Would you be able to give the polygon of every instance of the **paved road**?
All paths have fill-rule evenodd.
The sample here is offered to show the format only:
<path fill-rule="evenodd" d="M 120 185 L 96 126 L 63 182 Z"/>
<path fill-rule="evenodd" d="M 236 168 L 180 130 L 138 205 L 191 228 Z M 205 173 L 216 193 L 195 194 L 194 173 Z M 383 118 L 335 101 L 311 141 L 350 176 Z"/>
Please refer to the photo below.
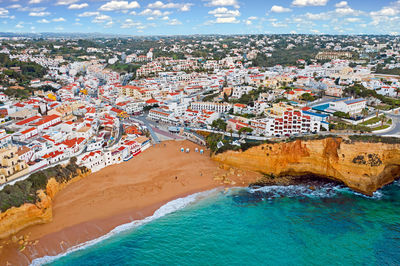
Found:
<path fill-rule="evenodd" d="M 161 135 L 171 139 L 185 139 L 177 135 L 175 135 L 167 131 L 165 131 L 161 129 L 157 128 L 153 128 L 154 132 Z"/>
<path fill-rule="evenodd" d="M 149 123 L 150 122 L 146 120 L 145 117 L 141 116 L 136 116 L 136 117 L 132 119 L 137 120 L 143 123 L 148 129 L 151 135 L 151 136 L 155 143 L 160 143 L 160 141 L 158 137 L 155 133 L 153 129 L 153 126 Z"/>
<path fill-rule="evenodd" d="M 376 135 L 400 135 L 400 115 L 398 114 L 386 114 L 386 116 L 390 119 L 392 119 L 392 123 L 393 127 L 388 131 L 383 133 L 379 133 Z"/>

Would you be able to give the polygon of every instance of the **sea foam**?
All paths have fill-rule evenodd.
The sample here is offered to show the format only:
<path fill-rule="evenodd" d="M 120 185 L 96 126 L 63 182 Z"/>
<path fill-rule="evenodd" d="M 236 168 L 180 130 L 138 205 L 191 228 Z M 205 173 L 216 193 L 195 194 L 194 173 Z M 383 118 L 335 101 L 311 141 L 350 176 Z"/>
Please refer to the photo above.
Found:
<path fill-rule="evenodd" d="M 218 191 L 218 189 L 214 189 L 203 192 L 199 192 L 188 196 L 183 198 L 179 198 L 169 202 L 157 209 L 152 216 L 147 217 L 141 220 L 136 220 L 116 227 L 108 233 L 100 237 L 80 244 L 67 249 L 65 252 L 54 256 L 46 256 L 39 258 L 34 259 L 31 263 L 32 266 L 37 266 L 47 264 L 57 260 L 74 252 L 85 249 L 125 231 L 136 228 L 140 226 L 160 218 L 164 216 L 182 209 L 200 200 L 210 196 Z"/>
<path fill-rule="evenodd" d="M 375 199 L 381 199 L 384 195 L 382 191 L 377 191 L 373 193 L 373 196 L 367 196 L 360 193 L 354 191 L 349 188 L 342 185 L 325 184 L 321 186 L 317 186 L 311 190 L 310 185 L 295 185 L 281 186 L 277 185 L 260 187 L 261 188 L 249 188 L 249 193 L 255 193 L 259 192 L 263 193 L 266 198 L 271 199 L 284 196 L 287 197 L 298 197 L 300 196 L 314 198 L 329 198 L 337 196 L 340 193 L 348 193 L 363 197 Z"/>

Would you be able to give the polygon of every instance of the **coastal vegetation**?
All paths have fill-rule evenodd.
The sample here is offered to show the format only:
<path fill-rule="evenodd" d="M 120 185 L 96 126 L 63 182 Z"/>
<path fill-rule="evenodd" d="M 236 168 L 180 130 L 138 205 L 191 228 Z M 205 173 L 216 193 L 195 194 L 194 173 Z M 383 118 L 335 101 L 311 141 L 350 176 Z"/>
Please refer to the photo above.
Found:
<path fill-rule="evenodd" d="M 295 65 L 299 59 L 303 59 L 309 62 L 314 58 L 319 51 L 318 49 L 311 45 L 302 45 L 293 47 L 290 49 L 286 48 L 287 44 L 283 42 L 276 44 L 277 48 L 271 55 L 270 57 L 263 53 L 259 53 L 253 62 L 253 65 L 259 67 L 270 67 L 274 66 L 278 64 L 286 66 L 289 65 Z"/>
<path fill-rule="evenodd" d="M 36 203 L 39 199 L 37 192 L 39 190 L 46 190 L 47 181 L 51 178 L 55 178 L 57 182 L 61 183 L 66 182 L 77 176 L 80 172 L 84 173 L 89 170 L 85 167 L 79 167 L 76 163 L 76 158 L 72 157 L 68 165 L 64 166 L 59 165 L 43 170 L 37 172 L 30 175 L 27 179 L 17 182 L 13 185 L 6 185 L 0 192 L 0 207 L 1 213 L 12 207 L 18 207 L 26 203 Z"/>
<path fill-rule="evenodd" d="M 240 151 L 244 151 L 252 147 L 260 145 L 264 143 L 269 143 L 269 141 L 259 141 L 245 142 L 238 145 L 231 144 L 232 140 L 230 137 L 229 139 L 225 138 L 223 134 L 210 133 L 206 138 L 207 147 L 211 150 L 213 154 L 223 153 L 224 152 L 229 150 Z M 220 145 L 223 144 L 222 146 Z"/>
<path fill-rule="evenodd" d="M 352 135 L 348 138 L 353 142 L 364 142 L 375 143 L 394 144 L 400 144 L 400 139 L 395 137 L 386 137 L 374 135 Z"/>
<path fill-rule="evenodd" d="M 335 130 L 342 131 L 350 130 L 353 131 L 366 132 L 370 132 L 373 130 L 369 127 L 364 125 L 358 124 L 360 125 L 355 125 L 347 123 L 341 122 L 337 122 L 339 123 L 331 123 L 330 127 Z"/>
<path fill-rule="evenodd" d="M 358 97 L 364 97 L 362 98 L 372 97 L 377 99 L 387 106 L 389 106 L 389 110 L 398 107 L 400 104 L 400 100 L 389 97 L 379 94 L 374 90 L 371 90 L 366 88 L 361 84 L 357 83 L 353 85 L 348 87 L 344 90 L 344 91 L 347 96 Z"/>
<path fill-rule="evenodd" d="M 136 72 L 140 67 L 140 65 L 134 64 L 122 63 L 118 63 L 117 61 L 117 63 L 110 65 L 108 65 L 108 69 L 109 68 L 117 72 L 122 73 L 134 73 L 135 77 L 136 76 Z"/>
<path fill-rule="evenodd" d="M 0 76 L 0 84 L 4 85 L 8 84 L 7 79 L 14 79 L 18 83 L 22 85 L 26 85 L 33 79 L 38 78 L 42 78 L 46 73 L 46 69 L 38 64 L 31 62 L 25 62 L 18 60 L 11 60 L 7 54 L 0 54 L 0 66 L 3 70 Z"/>
<path fill-rule="evenodd" d="M 394 144 L 400 144 L 400 139 L 393 137 L 387 137 L 375 135 L 364 135 L 358 134 L 343 137 L 336 135 L 316 135 L 294 136 L 286 138 L 276 138 L 260 141 L 247 141 L 238 145 L 233 144 L 233 138 L 224 136 L 223 134 L 211 133 L 205 137 L 207 146 L 211 151 L 214 155 L 228 151 L 245 151 L 250 148 L 264 144 L 289 143 L 293 142 L 297 140 L 307 141 L 320 140 L 331 138 L 340 138 L 344 142 L 349 144 L 357 142 L 373 143 Z"/>
<path fill-rule="evenodd" d="M 375 71 L 375 73 L 379 74 L 394 75 L 400 75 L 400 68 L 398 68 L 386 69 L 382 68 L 382 65 L 378 65 Z"/>

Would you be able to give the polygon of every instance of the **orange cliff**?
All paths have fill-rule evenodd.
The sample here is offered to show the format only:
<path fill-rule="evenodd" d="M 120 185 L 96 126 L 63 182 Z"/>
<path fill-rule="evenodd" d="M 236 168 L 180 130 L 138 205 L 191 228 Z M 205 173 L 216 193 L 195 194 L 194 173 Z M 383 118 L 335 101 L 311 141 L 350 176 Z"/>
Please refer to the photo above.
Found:
<path fill-rule="evenodd" d="M 50 178 L 46 186 L 46 191 L 41 190 L 37 191 L 40 201 L 38 201 L 34 204 L 26 203 L 19 207 L 13 207 L 2 213 L 0 213 L 0 240 L 8 237 L 31 225 L 41 224 L 51 222 L 53 217 L 52 208 L 52 201 L 56 194 L 66 186 L 83 178 L 90 174 L 90 170 L 89 172 L 83 173 L 79 172 L 77 176 L 65 183 L 58 183 L 55 178 Z"/>
<path fill-rule="evenodd" d="M 225 165 L 268 174 L 273 174 L 277 176 L 290 175 L 295 176 L 311 174 L 335 180 L 342 182 L 350 188 L 363 194 L 370 195 L 377 190 L 387 184 L 393 182 L 396 178 L 400 176 L 400 144 L 394 144 L 346 141 L 341 138 L 327 138 L 320 140 L 296 140 L 292 142 L 284 143 L 263 144 L 249 149 L 243 152 L 233 151 L 229 151 L 219 154 L 213 156 L 213 160 Z"/>

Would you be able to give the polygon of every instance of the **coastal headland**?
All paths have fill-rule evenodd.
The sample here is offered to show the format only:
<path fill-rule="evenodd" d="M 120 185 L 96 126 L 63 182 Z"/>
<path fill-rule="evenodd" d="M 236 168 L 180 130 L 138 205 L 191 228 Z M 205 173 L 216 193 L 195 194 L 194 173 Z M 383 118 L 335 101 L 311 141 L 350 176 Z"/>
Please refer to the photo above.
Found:
<path fill-rule="evenodd" d="M 298 139 L 294 141 L 275 143 L 268 143 L 253 147 L 243 152 L 233 151 L 228 151 L 217 155 L 212 158 L 226 167 L 234 167 L 262 173 L 271 176 L 279 177 L 282 176 L 299 176 L 312 175 L 337 181 L 344 184 L 353 190 L 372 197 L 373 192 L 390 183 L 400 176 L 400 145 L 396 139 L 375 139 L 372 141 L 347 139 L 339 137 L 330 137 L 321 139 L 305 140 Z"/>
<path fill-rule="evenodd" d="M 228 151 L 211 156 L 208 152 L 202 155 L 194 150 L 201 147 L 187 141 L 169 141 L 156 145 L 127 162 L 105 168 L 73 182 L 58 192 L 51 201 L 52 215 L 51 222 L 30 226 L 7 238 L 0 241 L 0 265 L 27 265 L 35 258 L 62 253 L 69 248 L 104 235 L 119 225 L 150 216 L 159 208 L 169 201 L 195 193 L 217 188 L 223 188 L 235 186 L 246 186 L 267 178 L 268 183 L 291 183 L 291 177 L 312 175 L 337 181 L 346 185 L 356 191 L 369 195 L 383 186 L 394 181 L 400 174 L 400 144 L 384 142 L 355 141 L 348 139 L 331 137 L 311 140 L 299 140 L 275 143 L 267 143 L 241 151 Z M 181 152 L 181 148 L 189 148 L 191 153 Z"/>

